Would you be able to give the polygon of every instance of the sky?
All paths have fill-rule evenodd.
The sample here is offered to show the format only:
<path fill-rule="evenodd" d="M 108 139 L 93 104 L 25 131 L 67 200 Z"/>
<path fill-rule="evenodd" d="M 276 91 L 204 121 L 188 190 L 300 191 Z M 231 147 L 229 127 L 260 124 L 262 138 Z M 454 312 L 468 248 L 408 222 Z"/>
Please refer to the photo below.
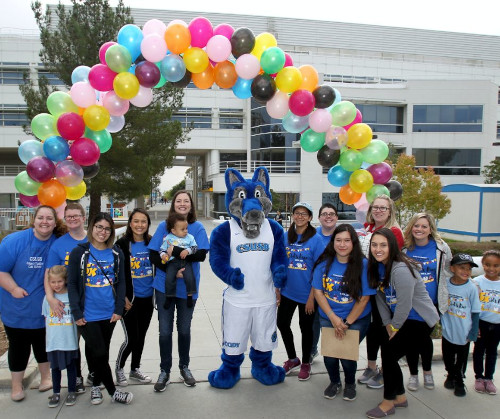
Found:
<path fill-rule="evenodd" d="M 421 0 L 412 2 L 401 0 L 284 0 L 275 1 L 263 0 L 240 1 L 206 0 L 190 0 L 186 2 L 168 2 L 164 0 L 124 0 L 124 4 L 132 8 L 183 10 L 198 12 L 201 17 L 204 12 L 219 13 L 229 13 L 333 21 L 413 28 L 500 36 L 500 2 L 493 0 L 476 0 L 472 2 L 462 2 L 455 0 Z M 8 7 L 3 7 L 0 16 L 0 33 L 17 33 L 23 30 L 38 30 L 30 6 L 32 0 L 8 0 Z M 159 187 L 164 192 L 184 178 L 186 167 L 177 167 L 167 170 Z M 56 4 L 55 0 L 41 0 L 42 4 Z M 117 5 L 117 0 L 109 0 L 112 6 Z M 67 0 L 61 0 L 65 4 L 72 4 Z"/>

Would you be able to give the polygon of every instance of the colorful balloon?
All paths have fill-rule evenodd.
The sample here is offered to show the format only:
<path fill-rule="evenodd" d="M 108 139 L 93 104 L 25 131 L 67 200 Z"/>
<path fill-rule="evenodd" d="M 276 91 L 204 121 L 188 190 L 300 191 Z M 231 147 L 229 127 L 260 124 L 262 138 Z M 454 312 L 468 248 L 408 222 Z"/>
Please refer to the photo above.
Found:
<path fill-rule="evenodd" d="M 361 193 L 355 192 L 349 185 L 345 185 L 340 188 L 339 195 L 340 200 L 344 203 L 348 205 L 352 205 L 358 201 L 361 197 Z"/>
<path fill-rule="evenodd" d="M 212 86 L 215 80 L 214 70 L 213 66 L 209 63 L 206 69 L 199 73 L 192 73 L 191 78 L 196 87 L 203 90 L 208 89 Z"/>
<path fill-rule="evenodd" d="M 155 34 L 159 35 L 163 37 L 164 34 L 166 29 L 166 25 L 161 21 L 157 19 L 152 19 L 147 21 L 144 25 L 142 30 L 144 37 L 147 37 L 148 35 Z"/>
<path fill-rule="evenodd" d="M 144 37 L 141 43 L 141 53 L 144 58 L 149 61 L 153 63 L 161 61 L 165 57 L 167 53 L 167 45 L 164 38 L 164 33 L 162 34 L 153 33 Z"/>
<path fill-rule="evenodd" d="M 362 122 L 362 115 L 359 109 L 356 109 L 356 115 L 353 121 L 349 124 L 343 127 L 347 130 L 349 130 L 350 127 L 354 125 Z"/>
<path fill-rule="evenodd" d="M 352 172 L 346 171 L 338 164 L 329 169 L 327 176 L 329 183 L 337 187 L 341 187 L 347 184 L 349 181 L 350 176 Z"/>
<path fill-rule="evenodd" d="M 39 189 L 37 195 L 41 205 L 47 205 L 56 208 L 63 204 L 66 198 L 66 192 L 62 184 L 56 180 L 52 179 L 42 184 Z"/>
<path fill-rule="evenodd" d="M 82 166 L 82 167 L 84 174 L 84 179 L 90 179 L 94 177 L 98 174 L 100 167 L 99 163 L 97 162 L 92 165 L 86 166 Z"/>
<path fill-rule="evenodd" d="M 325 109 L 329 107 L 334 103 L 335 99 L 335 89 L 328 85 L 322 85 L 317 87 L 313 90 L 313 94 L 315 98 L 316 108 Z"/>
<path fill-rule="evenodd" d="M 239 28 L 233 32 L 230 40 L 232 48 L 232 53 L 235 58 L 238 58 L 243 55 L 251 53 L 254 48 L 255 44 L 255 37 L 253 33 L 250 29 L 246 28 Z"/>
<path fill-rule="evenodd" d="M 403 193 L 403 189 L 401 183 L 395 180 L 391 180 L 384 185 L 388 190 L 390 194 L 390 198 L 394 201 L 400 199 Z"/>
<path fill-rule="evenodd" d="M 20 193 L 19 195 L 19 199 L 22 205 L 23 205 L 29 208 L 33 208 L 38 206 L 41 204 L 40 203 L 37 196 L 36 195 L 32 196 L 27 196 Z"/>
<path fill-rule="evenodd" d="M 317 158 L 318 162 L 322 167 L 329 168 L 337 164 L 339 160 L 340 156 L 340 150 L 331 150 L 328 146 L 324 145 L 317 153 Z"/>
<path fill-rule="evenodd" d="M 34 157 L 39 156 L 43 156 L 44 154 L 43 146 L 42 142 L 32 139 L 34 140 L 27 140 L 21 143 L 18 149 L 18 155 L 20 159 L 24 164 L 28 164 L 29 161 Z"/>
<path fill-rule="evenodd" d="M 379 196 L 383 195 L 390 196 L 389 190 L 384 185 L 380 185 L 374 184 L 366 194 L 366 198 L 367 200 L 370 204 Z"/>
<path fill-rule="evenodd" d="M 83 179 L 83 170 L 80 165 L 75 162 L 70 160 L 59 162 L 55 168 L 55 175 L 57 179 L 62 185 L 71 187 L 79 184 Z"/>
<path fill-rule="evenodd" d="M 301 117 L 296 115 L 289 111 L 283 118 L 282 121 L 283 128 L 288 132 L 293 133 L 298 133 L 302 132 L 308 128 L 309 124 L 309 120 L 308 116 Z"/>
<path fill-rule="evenodd" d="M 99 52 L 99 57 L 100 63 L 106 65 L 106 53 L 109 48 L 114 45 L 117 45 L 117 43 L 113 41 L 109 41 L 107 42 L 106 42 L 100 47 Z"/>
<path fill-rule="evenodd" d="M 347 101 L 342 101 L 335 105 L 334 105 L 330 112 L 331 112 L 332 116 L 332 124 L 339 126 L 345 126 L 351 123 L 354 119 L 356 115 L 356 109 L 355 105 L 351 102 Z"/>
<path fill-rule="evenodd" d="M 98 146 L 95 142 L 90 139 L 86 138 L 82 138 L 72 143 L 70 148 L 71 154 L 75 162 L 81 166 L 88 166 L 93 164 L 97 162 L 100 156 L 100 151 Z"/>
<path fill-rule="evenodd" d="M 113 89 L 113 83 L 115 76 L 116 78 L 117 73 L 113 71 L 107 66 L 103 64 L 95 64 L 91 69 L 88 75 L 88 80 L 91 86 L 95 89 L 103 92 L 108 91 Z"/>
<path fill-rule="evenodd" d="M 367 170 L 372 174 L 373 178 L 375 184 L 385 184 L 391 179 L 392 175 L 392 167 L 388 164 L 384 162 L 379 163 L 371 165 Z"/>
<path fill-rule="evenodd" d="M 273 118 L 278 119 L 282 119 L 289 112 L 289 108 L 288 104 L 289 98 L 285 92 L 277 91 L 273 97 L 266 103 L 266 109 L 268 114 Z"/>
<path fill-rule="evenodd" d="M 319 150 L 323 147 L 325 140 L 325 133 L 317 133 L 311 129 L 307 129 L 301 136 L 300 140 L 300 144 L 303 150 L 309 152 L 315 152 Z"/>
<path fill-rule="evenodd" d="M 110 116 L 110 121 L 106 129 L 108 132 L 113 133 L 119 132 L 124 126 L 125 124 L 125 119 L 123 115 L 121 116 Z"/>
<path fill-rule="evenodd" d="M 216 26 L 213 30 L 213 35 L 221 35 L 225 37 L 230 41 L 232 36 L 234 32 L 234 28 L 230 25 L 226 23 L 224 23 Z"/>
<path fill-rule="evenodd" d="M 251 52 L 254 55 L 260 60 L 263 52 L 269 48 L 277 46 L 277 41 L 275 37 L 271 33 L 265 32 L 260 34 L 255 37 L 255 43 L 254 47 Z"/>
<path fill-rule="evenodd" d="M 108 130 L 94 131 L 87 128 L 85 132 L 84 136 L 94 141 L 98 145 L 101 154 L 105 153 L 111 148 L 112 144 L 112 137 Z"/>
<path fill-rule="evenodd" d="M 44 141 L 43 146 L 43 151 L 46 157 L 53 161 L 57 162 L 65 160 L 69 156 L 70 150 L 69 146 L 67 141 L 60 136 L 51 136 Z"/>
<path fill-rule="evenodd" d="M 128 70 L 132 64 L 132 59 L 131 54 L 128 49 L 124 46 L 119 44 L 115 44 L 108 48 L 105 54 L 105 58 L 107 66 L 113 71 L 117 73 L 123 72 Z"/>
<path fill-rule="evenodd" d="M 138 26 L 131 24 L 124 25 L 119 31 L 117 38 L 118 44 L 119 44 L 127 48 L 131 56 L 132 62 L 136 60 L 139 56 L 141 52 L 141 44 L 144 36 L 141 30 Z"/>
<path fill-rule="evenodd" d="M 74 84 L 78 82 L 88 82 L 89 80 L 88 76 L 91 69 L 87 66 L 78 66 L 72 71 L 71 78 L 72 84 Z"/>
<path fill-rule="evenodd" d="M 243 78 L 238 78 L 235 84 L 233 85 L 232 90 L 235 96 L 241 99 L 247 99 L 251 97 L 252 97 L 251 88 L 252 80 L 242 79 Z"/>
<path fill-rule="evenodd" d="M 51 93 L 48 97 L 46 102 L 48 110 L 53 116 L 58 117 L 64 113 L 69 112 L 78 112 L 78 108 L 76 104 L 72 101 L 71 97 L 68 93 L 60 91 L 56 91 Z"/>
<path fill-rule="evenodd" d="M 151 88 L 140 86 L 139 90 L 137 94 L 134 98 L 130 99 L 130 103 L 137 107 L 145 107 L 149 105 L 153 100 L 153 93 Z"/>
<path fill-rule="evenodd" d="M 27 171 L 21 171 L 16 177 L 14 181 L 15 186 L 18 191 L 22 194 L 28 196 L 32 196 L 36 195 L 41 185 L 41 183 L 35 181 L 29 177 Z"/>
<path fill-rule="evenodd" d="M 342 148 L 346 145 L 348 140 L 348 136 L 346 130 L 342 127 L 332 125 L 327 131 L 326 134 L 325 143 L 329 148 L 337 150 Z"/>
<path fill-rule="evenodd" d="M 179 88 L 183 88 L 187 87 L 190 83 L 192 79 L 192 73 L 186 70 L 184 76 L 179 81 L 171 82 L 172 86 Z"/>
<path fill-rule="evenodd" d="M 304 65 L 299 67 L 299 71 L 301 72 L 302 76 L 302 82 L 298 89 L 303 89 L 312 92 L 315 90 L 318 84 L 319 76 L 317 70 L 313 66 L 309 65 Z"/>
<path fill-rule="evenodd" d="M 146 88 L 153 88 L 159 81 L 161 77 L 161 73 L 159 69 L 156 64 L 148 61 L 144 61 L 137 64 L 135 71 L 135 75 L 139 81 L 140 85 Z"/>
<path fill-rule="evenodd" d="M 191 47 L 184 52 L 183 59 L 187 69 L 192 73 L 199 73 L 205 70 L 209 64 L 209 60 L 207 55 L 205 51 L 200 48 L 196 47 Z"/>
<path fill-rule="evenodd" d="M 233 87 L 237 80 L 238 76 L 236 72 L 235 67 L 233 63 L 229 61 L 218 62 L 214 69 L 215 82 L 221 89 L 228 89 Z"/>
<path fill-rule="evenodd" d="M 69 112 L 61 115 L 57 120 L 57 129 L 61 137 L 69 141 L 78 139 L 84 134 L 85 126 L 84 119 L 78 113 Z M 96 105 L 92 105 L 89 109 Z"/>
<path fill-rule="evenodd" d="M 315 103 L 314 101 L 314 97 L 310 91 L 306 90 L 295 90 L 291 95 L 289 99 L 289 107 L 291 112 L 299 116 L 307 116 L 313 111 Z"/>
<path fill-rule="evenodd" d="M 66 199 L 75 201 L 81 199 L 86 193 L 86 185 L 84 181 L 75 186 L 71 187 L 69 187 L 65 186 L 66 195 Z"/>
<path fill-rule="evenodd" d="M 52 115 L 46 113 L 42 113 L 37 115 L 32 119 L 31 124 L 31 128 L 32 132 L 35 136 L 41 140 L 44 140 L 49 137 L 54 135 L 58 135 L 56 124 L 57 118 Z"/>
<path fill-rule="evenodd" d="M 356 170 L 360 168 L 363 162 L 363 158 L 360 152 L 352 149 L 348 149 L 341 153 L 339 162 L 342 167 L 347 171 L 351 172 Z"/>
<path fill-rule="evenodd" d="M 352 173 L 349 179 L 349 184 L 352 190 L 358 193 L 362 193 L 366 192 L 373 186 L 374 180 L 373 176 L 369 171 L 362 169 L 358 169 Z"/>
<path fill-rule="evenodd" d="M 302 75 L 300 71 L 296 67 L 291 66 L 285 67 L 279 71 L 276 77 L 276 82 L 277 88 L 281 91 L 288 93 L 292 93 L 297 90 L 300 86 L 302 82 Z"/>
<path fill-rule="evenodd" d="M 94 131 L 99 131 L 105 129 L 108 125 L 110 121 L 110 115 L 107 109 L 102 106 L 97 105 L 93 105 L 85 109 L 83 116 L 84 121 L 86 126 L 90 129 Z M 83 128 L 82 135 L 83 135 L 84 130 Z"/>
<path fill-rule="evenodd" d="M 237 73 L 240 78 L 247 79 L 253 79 L 259 74 L 260 70 L 260 64 L 258 59 L 254 55 L 250 54 L 242 54 L 236 61 L 235 68 Z"/>
<path fill-rule="evenodd" d="M 168 26 L 165 32 L 164 36 L 168 49 L 174 54 L 180 54 L 187 50 L 191 43 L 191 34 L 188 28 L 180 23 L 176 23 Z"/>
<path fill-rule="evenodd" d="M 325 109 L 315 109 L 309 116 L 309 124 L 312 129 L 317 132 L 326 132 L 330 129 L 331 125 L 332 117 L 330 113 Z"/>
<path fill-rule="evenodd" d="M 212 38 L 213 34 L 213 28 L 211 22 L 207 19 L 203 17 L 197 17 L 190 22 L 188 26 L 191 36 L 191 46 L 194 47 L 203 48 L 207 46 L 207 42 Z"/>
<path fill-rule="evenodd" d="M 36 182 L 42 183 L 49 180 L 54 177 L 55 171 L 55 166 L 53 162 L 49 158 L 41 156 L 36 156 L 31 159 L 27 164 L 26 171 L 31 179 L 32 179 Z"/>
<path fill-rule="evenodd" d="M 369 125 L 362 123 L 358 123 L 351 126 L 347 131 L 348 135 L 348 139 L 347 146 L 351 148 L 357 149 L 361 149 L 365 147 L 369 144 L 372 139 L 373 134 L 371 129 Z"/>
<path fill-rule="evenodd" d="M 273 97 L 276 91 L 276 84 L 274 80 L 270 76 L 266 74 L 261 74 L 254 78 L 251 85 L 251 89 L 252 95 L 257 102 L 264 104 Z"/>
<path fill-rule="evenodd" d="M 222 35 L 214 35 L 208 42 L 206 46 L 206 51 L 209 58 L 213 61 L 218 62 L 222 62 L 228 59 L 231 54 L 231 45 L 230 40 L 226 37 Z"/>
<path fill-rule="evenodd" d="M 91 83 L 81 81 L 74 83 L 70 90 L 70 95 L 72 100 L 74 104 L 81 108 L 85 108 L 92 105 L 96 103 L 96 93 L 94 88 L 89 84 Z"/>
<path fill-rule="evenodd" d="M 113 88 L 116 94 L 123 99 L 127 99 L 129 100 L 136 96 L 139 90 L 140 85 L 138 80 L 136 76 L 131 74 L 127 72 L 123 72 L 118 74 L 115 78 L 113 82 Z M 96 130 L 104 129 L 105 127 L 101 128 Z"/>
<path fill-rule="evenodd" d="M 389 153 L 389 149 L 386 143 L 380 140 L 372 140 L 367 146 L 360 151 L 362 155 L 364 161 L 371 164 L 375 164 L 380 163 L 386 159 Z"/>
<path fill-rule="evenodd" d="M 286 58 L 285 59 L 285 54 L 281 48 L 277 47 L 270 47 L 263 52 L 260 59 L 260 64 L 264 72 L 269 74 L 273 74 L 279 72 L 284 66 Z"/>
<path fill-rule="evenodd" d="M 129 101 L 120 97 L 113 91 L 108 91 L 103 96 L 102 103 L 104 107 L 109 113 L 110 115 L 115 116 L 120 116 L 125 114 L 129 109 Z"/>

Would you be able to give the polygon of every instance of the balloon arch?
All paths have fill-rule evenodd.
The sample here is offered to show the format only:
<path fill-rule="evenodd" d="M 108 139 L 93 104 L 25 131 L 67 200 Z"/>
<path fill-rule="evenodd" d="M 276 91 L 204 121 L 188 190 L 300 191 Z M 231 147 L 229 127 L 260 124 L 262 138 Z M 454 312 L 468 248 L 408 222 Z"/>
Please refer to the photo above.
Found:
<path fill-rule="evenodd" d="M 396 199 L 401 195 L 401 185 L 393 179 L 391 166 L 384 162 L 389 152 L 387 144 L 374 138 L 370 126 L 362 122 L 362 114 L 352 102 L 342 100 L 338 90 L 328 85 L 318 85 L 318 73 L 312 65 L 295 67 L 291 56 L 278 47 L 274 35 L 265 32 L 255 36 L 249 28 L 234 29 L 228 23 L 214 27 L 205 17 L 197 17 L 188 24 L 178 19 L 166 25 L 158 19 L 148 20 L 142 29 L 132 24 L 124 25 L 118 33 L 117 42 L 109 41 L 102 45 L 99 51 L 100 62 L 92 67 L 78 66 L 72 72 L 72 86 L 69 92 L 55 91 L 47 99 L 48 113 L 36 114 L 31 123 L 32 132 L 39 140 L 26 140 L 19 146 L 19 157 L 28 167 L 15 178 L 15 185 L 20 194 L 21 203 L 29 207 L 45 204 L 57 208 L 65 205 L 65 199 L 78 200 L 86 194 L 85 178 L 91 178 L 98 173 L 100 154 L 108 151 L 113 143 L 111 134 L 122 130 L 129 106 L 146 107 L 153 101 L 153 88 L 160 88 L 168 81 L 178 87 L 186 87 L 191 81 L 200 89 L 209 89 L 214 83 L 223 89 L 232 89 L 235 96 L 242 99 L 252 98 L 265 105 L 270 117 L 282 120 L 283 129 L 291 133 L 301 133 L 300 144 L 306 152 L 317 152 L 319 165 L 329 168 L 328 180 L 333 186 L 340 187 L 340 199 L 346 204 L 355 204 L 361 217 L 375 197 L 385 193 Z"/>

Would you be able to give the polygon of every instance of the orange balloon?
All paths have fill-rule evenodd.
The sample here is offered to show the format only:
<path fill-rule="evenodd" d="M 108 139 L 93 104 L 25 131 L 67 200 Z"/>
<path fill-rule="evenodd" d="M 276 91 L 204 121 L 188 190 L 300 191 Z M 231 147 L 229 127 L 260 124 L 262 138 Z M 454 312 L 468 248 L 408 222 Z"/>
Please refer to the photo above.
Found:
<path fill-rule="evenodd" d="M 348 184 L 341 187 L 339 192 L 339 196 L 342 202 L 348 205 L 351 205 L 355 203 L 361 198 L 362 194 L 363 193 L 358 193 L 352 190 L 350 186 Z"/>
<path fill-rule="evenodd" d="M 316 88 L 318 84 L 319 78 L 317 70 L 313 66 L 309 65 L 304 65 L 299 67 L 299 71 L 301 72 L 302 76 L 302 83 L 298 89 L 304 89 L 312 92 Z"/>
<path fill-rule="evenodd" d="M 188 28 L 181 24 L 177 23 L 169 26 L 166 30 L 164 36 L 168 49 L 174 54 L 180 54 L 184 52 L 190 46 L 191 40 L 191 34 Z"/>
<path fill-rule="evenodd" d="M 220 87 L 224 89 L 228 89 L 233 87 L 237 80 L 238 76 L 235 69 L 235 65 L 229 61 L 224 61 L 216 64 L 214 69 L 215 83 Z"/>
<path fill-rule="evenodd" d="M 213 84 L 215 80 L 214 67 L 209 63 L 208 67 L 204 71 L 200 73 L 192 73 L 192 82 L 200 89 L 209 89 Z"/>
<path fill-rule="evenodd" d="M 42 183 L 38 191 L 37 195 L 41 205 L 47 205 L 56 208 L 63 204 L 66 199 L 66 191 L 63 185 L 58 181 L 54 179 L 49 180 L 49 181 Z"/>

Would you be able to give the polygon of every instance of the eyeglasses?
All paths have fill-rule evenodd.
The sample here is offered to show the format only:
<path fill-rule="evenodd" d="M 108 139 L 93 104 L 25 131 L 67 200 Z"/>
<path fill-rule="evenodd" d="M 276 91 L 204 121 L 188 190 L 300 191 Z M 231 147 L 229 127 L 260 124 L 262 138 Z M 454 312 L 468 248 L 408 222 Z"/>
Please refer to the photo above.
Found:
<path fill-rule="evenodd" d="M 337 214 L 333 212 L 329 213 L 330 212 L 323 212 L 319 215 L 322 217 L 327 218 L 333 218 L 337 217 Z"/>
<path fill-rule="evenodd" d="M 372 211 L 386 212 L 386 211 L 390 209 L 388 207 L 374 206 L 372 207 Z"/>
<path fill-rule="evenodd" d="M 305 212 L 296 212 L 292 215 L 299 217 L 308 217 L 309 215 L 309 213 Z"/>
<path fill-rule="evenodd" d="M 111 233 L 112 229 L 109 227 L 105 227 L 101 225 L 94 225 L 94 228 L 99 232 L 105 231 L 107 233 Z"/>
<path fill-rule="evenodd" d="M 82 217 L 81 213 L 80 215 L 65 216 L 64 219 L 67 220 L 74 220 L 78 219 Z"/>

